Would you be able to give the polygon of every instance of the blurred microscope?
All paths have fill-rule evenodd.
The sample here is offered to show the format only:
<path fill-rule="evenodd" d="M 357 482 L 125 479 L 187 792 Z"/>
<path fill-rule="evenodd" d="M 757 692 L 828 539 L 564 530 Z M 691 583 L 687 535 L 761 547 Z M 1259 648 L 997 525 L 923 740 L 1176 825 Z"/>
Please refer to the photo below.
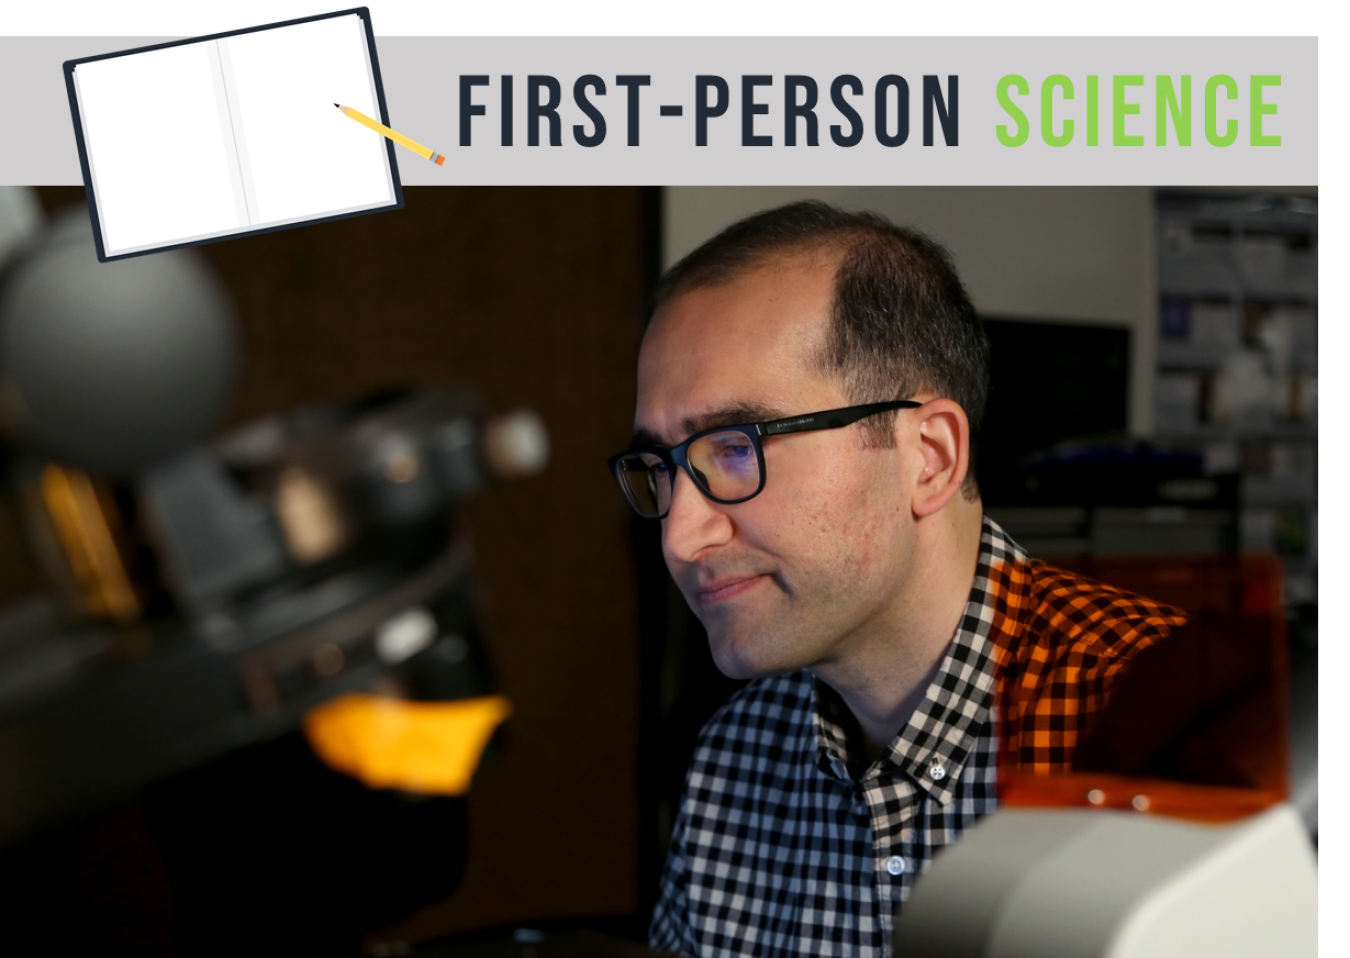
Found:
<path fill-rule="evenodd" d="M 315 858 L 304 880 L 335 889 L 275 888 L 297 916 L 304 898 L 320 899 L 306 920 L 341 922 L 344 901 L 380 897 L 362 887 L 399 888 L 398 841 L 434 858 L 442 895 L 462 865 L 462 812 L 443 807 L 463 793 L 484 746 L 510 706 L 490 693 L 486 665 L 476 634 L 470 548 L 456 515 L 458 504 L 492 483 L 537 472 L 549 455 L 541 419 L 529 412 L 492 418 L 464 391 L 416 389 L 309 407 L 254 423 L 214 443 L 206 440 L 230 400 L 237 362 L 234 320 L 220 283 L 189 250 L 99 264 L 84 210 L 45 223 L 30 190 L 0 187 L 0 476 L 6 501 L 47 595 L 0 613 L 0 872 L 8 910 L 61 858 L 65 832 L 124 802 L 144 800 L 170 870 L 200 889 L 173 917 L 199 914 L 198 945 L 213 938 L 200 927 L 232 914 L 241 927 L 257 927 L 245 897 L 232 913 L 227 868 L 210 857 L 249 855 L 259 884 L 294 867 L 291 852 Z M 72 930 L 50 926 L 47 941 L 58 946 Z M 358 849 L 355 837 L 367 825 L 381 831 Z M 253 931 L 251 954 L 271 950 Z M 225 927 L 213 939 L 237 942 Z"/>

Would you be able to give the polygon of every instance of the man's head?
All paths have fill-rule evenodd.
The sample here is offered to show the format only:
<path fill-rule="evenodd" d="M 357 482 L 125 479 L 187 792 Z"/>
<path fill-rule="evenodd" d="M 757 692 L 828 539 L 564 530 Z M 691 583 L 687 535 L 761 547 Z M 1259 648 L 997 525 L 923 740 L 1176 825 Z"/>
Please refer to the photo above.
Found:
<path fill-rule="evenodd" d="M 956 512 L 978 510 L 978 497 L 969 474 L 970 435 L 982 417 L 987 387 L 987 345 L 981 326 L 945 252 L 925 238 L 870 214 L 845 213 L 820 203 L 801 203 L 757 215 L 732 226 L 676 265 L 662 281 L 639 363 L 637 431 L 640 440 L 670 447 L 710 426 L 769 420 L 858 404 L 912 398 L 925 406 L 876 415 L 844 428 L 762 438 L 767 477 L 763 492 L 749 501 L 724 506 L 705 498 L 681 470 L 677 475 L 669 514 L 663 521 L 663 548 L 671 573 L 709 633 L 715 659 L 725 673 L 747 677 L 830 663 L 895 619 L 923 585 L 924 540 L 940 536 Z"/>

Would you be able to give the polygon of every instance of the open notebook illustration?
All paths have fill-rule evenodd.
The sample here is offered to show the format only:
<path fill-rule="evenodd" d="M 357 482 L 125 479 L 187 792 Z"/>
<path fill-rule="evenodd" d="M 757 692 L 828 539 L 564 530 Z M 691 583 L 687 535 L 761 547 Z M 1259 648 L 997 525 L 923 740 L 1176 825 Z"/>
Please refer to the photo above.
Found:
<path fill-rule="evenodd" d="M 368 11 L 361 9 L 65 63 L 65 72 L 100 258 L 104 260 L 403 206 L 392 143 L 344 117 L 333 105 L 342 102 L 388 124 Z"/>

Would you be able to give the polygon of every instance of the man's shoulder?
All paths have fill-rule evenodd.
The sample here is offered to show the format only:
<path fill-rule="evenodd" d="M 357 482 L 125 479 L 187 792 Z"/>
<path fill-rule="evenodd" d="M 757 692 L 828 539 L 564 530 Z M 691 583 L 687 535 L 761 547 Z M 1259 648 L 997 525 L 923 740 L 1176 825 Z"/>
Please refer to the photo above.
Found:
<path fill-rule="evenodd" d="M 813 707 L 814 679 L 809 671 L 800 670 L 783 675 L 752 680 L 736 692 L 713 715 L 703 727 L 699 740 L 698 753 L 704 757 L 727 751 L 739 752 L 781 748 L 786 742 L 799 740 L 813 728 Z"/>
<path fill-rule="evenodd" d="M 785 730 L 790 726 L 794 728 L 804 720 L 809 721 L 813 701 L 814 679 L 808 670 L 799 670 L 787 674 L 752 680 L 738 690 L 717 710 L 704 727 L 704 735 L 734 732 L 749 726 L 770 731 L 781 726 Z"/>
<path fill-rule="evenodd" d="M 1002 611 L 1004 638 L 1025 651 L 1029 645 L 1050 653 L 1078 652 L 1106 658 L 1129 657 L 1185 625 L 1188 613 L 1168 604 L 1106 584 L 1089 576 L 1021 555 L 997 567 L 991 577 L 991 589 Z"/>
<path fill-rule="evenodd" d="M 1071 647 L 1105 656 L 1128 655 L 1166 636 L 1186 622 L 1188 616 L 1183 610 L 1038 560 L 1026 559 L 1021 570 L 1026 582 L 1026 625 L 1030 632 L 1053 645 Z"/>
<path fill-rule="evenodd" d="M 1143 651 L 1164 641 L 1188 619 L 1181 610 L 1074 572 L 1020 557 L 991 573 L 991 593 L 998 606 L 991 637 L 997 646 L 1004 760 L 1012 770 L 1037 774 L 1060 774 L 1071 771 L 1076 750 L 1107 703 L 1117 682 Z"/>
<path fill-rule="evenodd" d="M 1030 644 L 1046 649 L 1072 649 L 1104 656 L 1127 655 L 1165 636 L 1187 622 L 1185 611 L 1031 557 L 995 522 L 986 515 L 982 536 L 982 562 L 987 563 L 987 581 L 977 580 L 977 592 L 983 589 L 983 613 L 994 620 L 996 638 L 1016 649 Z"/>
<path fill-rule="evenodd" d="M 690 763 L 685 796 L 685 811 L 692 816 L 691 823 L 706 825 L 709 818 L 720 819 L 736 811 L 759 816 L 769 814 L 806 774 L 816 752 L 814 732 L 814 678 L 809 672 L 801 671 L 781 676 L 753 680 L 735 693 L 705 724 Z"/>

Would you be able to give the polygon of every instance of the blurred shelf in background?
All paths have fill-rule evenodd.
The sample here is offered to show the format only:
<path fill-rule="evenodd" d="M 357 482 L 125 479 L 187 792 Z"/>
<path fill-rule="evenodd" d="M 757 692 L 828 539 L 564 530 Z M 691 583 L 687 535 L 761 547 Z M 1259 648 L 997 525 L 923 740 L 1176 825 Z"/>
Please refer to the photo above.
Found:
<path fill-rule="evenodd" d="M 1318 221 L 1316 196 L 1170 191 L 1157 193 L 1159 324 L 1156 391 L 1156 438 L 1170 447 L 1200 454 L 1210 475 L 1235 471 L 1240 475 L 1238 547 L 1242 553 L 1279 555 L 1283 567 L 1285 605 L 1317 602 L 1317 335 Z"/>

